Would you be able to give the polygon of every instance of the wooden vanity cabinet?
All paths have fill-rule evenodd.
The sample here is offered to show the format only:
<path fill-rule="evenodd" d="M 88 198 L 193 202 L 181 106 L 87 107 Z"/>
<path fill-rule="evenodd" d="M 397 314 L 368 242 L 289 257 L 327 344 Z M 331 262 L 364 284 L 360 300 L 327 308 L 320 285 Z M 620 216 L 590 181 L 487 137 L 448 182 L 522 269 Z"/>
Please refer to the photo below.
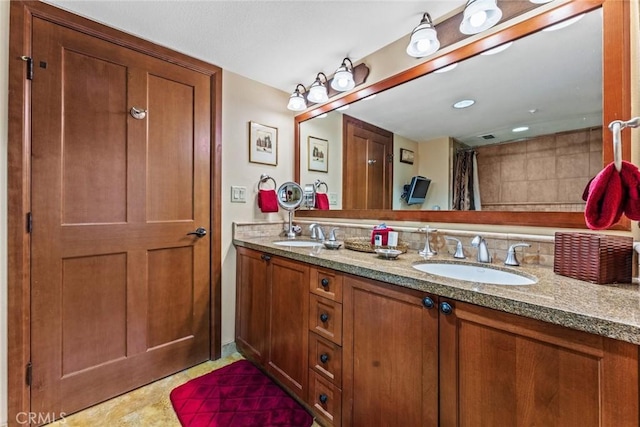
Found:
<path fill-rule="evenodd" d="M 353 276 L 345 276 L 343 294 L 343 386 L 342 425 L 355 427 L 392 426 L 438 426 L 438 319 L 437 300 L 423 293 Z"/>
<path fill-rule="evenodd" d="M 606 427 L 639 426 L 638 395 L 638 347 L 632 344 L 527 318 L 469 304 L 445 301 L 451 309 L 449 314 L 440 313 L 440 427 L 467 426 L 479 427 L 484 426 Z"/>
<path fill-rule="evenodd" d="M 243 355 L 259 364 L 278 381 L 292 392 L 302 399 L 306 398 L 308 375 L 308 327 L 307 329 L 309 268 L 307 264 L 289 260 L 243 248 L 237 248 L 237 291 L 236 326 L 236 345 Z"/>

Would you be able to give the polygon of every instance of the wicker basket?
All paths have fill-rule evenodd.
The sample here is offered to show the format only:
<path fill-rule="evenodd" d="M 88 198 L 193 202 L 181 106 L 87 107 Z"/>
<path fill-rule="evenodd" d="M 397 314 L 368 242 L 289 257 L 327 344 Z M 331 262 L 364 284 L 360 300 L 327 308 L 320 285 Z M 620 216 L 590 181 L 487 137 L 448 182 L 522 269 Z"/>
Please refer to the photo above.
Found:
<path fill-rule="evenodd" d="M 375 253 L 375 249 L 380 248 L 387 249 L 391 247 L 387 246 L 375 246 L 370 243 L 371 238 L 367 237 L 354 237 L 350 238 L 344 239 L 344 244 L 345 248 L 357 251 Z M 398 245 L 394 248 L 403 252 L 401 253 L 406 253 L 408 249 L 408 245 L 402 241 L 398 241 Z"/>
<path fill-rule="evenodd" d="M 555 236 L 555 244 L 554 273 L 598 284 L 619 283 L 631 283 L 632 273 L 633 241 L 632 237 L 579 233 L 557 232 Z"/>

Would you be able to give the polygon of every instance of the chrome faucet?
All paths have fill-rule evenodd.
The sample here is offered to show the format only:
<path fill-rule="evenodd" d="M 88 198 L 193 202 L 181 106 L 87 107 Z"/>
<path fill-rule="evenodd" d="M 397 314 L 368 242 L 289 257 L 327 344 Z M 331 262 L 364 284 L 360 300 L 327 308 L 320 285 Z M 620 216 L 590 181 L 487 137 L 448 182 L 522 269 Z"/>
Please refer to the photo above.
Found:
<path fill-rule="evenodd" d="M 504 264 L 510 266 L 519 266 L 520 264 L 516 257 L 516 255 L 515 248 L 520 247 L 529 247 L 532 245 L 525 243 L 518 243 L 510 246 L 508 250 L 506 259 L 505 260 Z"/>
<path fill-rule="evenodd" d="M 478 235 L 472 239 L 471 244 L 473 247 L 477 248 L 477 261 L 481 263 L 492 263 L 492 258 L 489 252 L 486 242 L 482 236 Z"/>
<path fill-rule="evenodd" d="M 466 257 L 464 254 L 463 250 L 462 243 L 459 239 L 447 236 L 444 236 L 446 240 L 458 242 L 456 244 L 456 249 L 454 254 L 454 258 L 461 259 L 465 259 Z"/>
<path fill-rule="evenodd" d="M 312 223 L 309 227 L 311 234 L 310 238 L 314 240 L 319 240 L 324 241 L 325 239 L 324 233 L 320 225 L 316 223 Z"/>

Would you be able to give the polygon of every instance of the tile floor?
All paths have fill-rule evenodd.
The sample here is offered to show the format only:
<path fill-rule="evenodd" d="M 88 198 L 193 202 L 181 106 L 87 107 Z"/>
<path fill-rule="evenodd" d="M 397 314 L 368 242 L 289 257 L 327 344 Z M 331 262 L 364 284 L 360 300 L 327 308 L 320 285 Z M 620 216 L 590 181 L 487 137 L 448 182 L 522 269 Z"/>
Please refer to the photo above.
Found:
<path fill-rule="evenodd" d="M 229 356 L 213 361 L 208 361 L 191 368 L 132 391 L 77 413 L 68 416 L 64 419 L 47 425 L 50 427 L 177 427 L 181 426 L 174 412 L 168 395 L 172 389 L 190 380 L 243 358 L 239 353 L 233 353 Z M 315 421 L 312 427 L 320 427 Z"/>

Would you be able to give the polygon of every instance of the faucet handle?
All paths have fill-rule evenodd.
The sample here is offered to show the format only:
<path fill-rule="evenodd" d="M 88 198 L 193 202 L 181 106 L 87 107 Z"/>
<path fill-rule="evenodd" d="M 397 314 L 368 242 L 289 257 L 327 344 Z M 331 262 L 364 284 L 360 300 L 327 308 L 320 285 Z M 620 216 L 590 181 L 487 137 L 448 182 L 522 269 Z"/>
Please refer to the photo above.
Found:
<path fill-rule="evenodd" d="M 335 231 L 339 229 L 340 228 L 332 228 L 330 232 L 329 241 L 336 241 Z"/>
<path fill-rule="evenodd" d="M 505 260 L 504 264 L 510 266 L 519 266 L 520 264 L 518 260 L 517 259 L 515 249 L 518 247 L 529 247 L 532 245 L 525 243 L 518 243 L 510 246 L 507 252 L 507 256 Z"/>
<path fill-rule="evenodd" d="M 464 255 L 462 243 L 459 239 L 453 237 L 445 236 L 445 239 L 448 240 L 457 242 L 456 245 L 456 249 L 454 254 L 454 258 L 460 259 L 464 259 L 467 257 Z"/>

